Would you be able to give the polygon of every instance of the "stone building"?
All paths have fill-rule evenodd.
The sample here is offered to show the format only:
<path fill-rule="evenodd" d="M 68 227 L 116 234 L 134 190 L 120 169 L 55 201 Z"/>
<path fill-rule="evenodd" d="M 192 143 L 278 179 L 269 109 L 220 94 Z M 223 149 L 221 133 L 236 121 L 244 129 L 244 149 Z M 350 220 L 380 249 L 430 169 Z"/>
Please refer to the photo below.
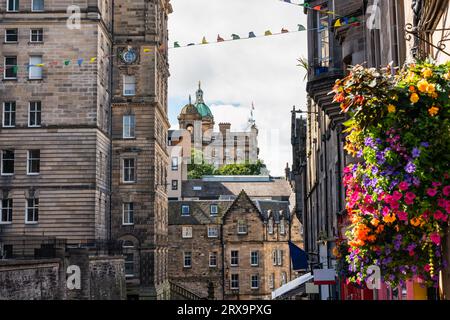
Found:
<path fill-rule="evenodd" d="M 291 268 L 288 239 L 302 247 L 302 231 L 300 222 L 292 212 L 289 200 L 293 194 L 287 180 L 254 177 L 255 181 L 238 181 L 252 178 L 248 177 L 213 177 L 210 181 L 192 180 L 184 182 L 182 193 L 182 200 L 169 201 L 169 237 L 170 241 L 169 276 L 171 281 L 200 297 L 211 299 L 270 299 L 272 291 L 296 277 L 296 273 Z"/>
<path fill-rule="evenodd" d="M 252 115 L 248 122 L 248 130 L 244 131 L 231 131 L 231 123 L 218 123 L 219 131 L 214 133 L 214 117 L 209 107 L 204 100 L 204 93 L 199 82 L 199 87 L 196 93 L 196 101 L 192 104 L 191 97 L 189 97 L 189 103 L 183 107 L 178 118 L 180 131 L 187 131 L 190 133 L 191 143 L 190 148 L 202 151 L 205 162 L 212 164 L 217 168 L 227 164 L 242 163 L 255 163 L 258 159 L 259 150 L 258 147 L 258 130 Z M 191 154 L 184 151 L 184 163 L 190 160 Z M 175 140 L 172 140 L 172 145 L 176 145 Z M 178 136 L 185 136 L 181 133 L 177 133 Z"/>
<path fill-rule="evenodd" d="M 297 204 L 305 230 L 305 247 L 307 252 L 311 252 L 310 258 L 311 262 L 323 267 L 333 268 L 336 262 L 332 252 L 335 238 L 343 235 L 347 226 L 342 181 L 342 172 L 344 167 L 355 160 L 347 156 L 343 150 L 344 136 L 342 123 L 345 119 L 340 112 L 339 105 L 332 102 L 332 96 L 327 94 L 332 90 L 335 80 L 344 76 L 349 65 L 366 63 L 367 66 L 379 68 L 393 62 L 393 66 L 399 66 L 415 57 L 420 58 L 431 56 L 441 62 L 448 56 L 441 44 L 448 40 L 449 19 L 448 1 L 378 1 L 338 0 L 330 1 L 307 1 L 313 7 L 320 5 L 321 11 L 305 9 L 308 21 L 308 58 L 309 64 L 307 90 L 309 96 L 306 108 L 307 116 L 306 140 L 298 141 L 297 119 L 292 120 L 293 131 L 294 162 L 293 175 L 296 182 L 296 191 L 303 195 L 298 198 Z M 336 286 L 322 288 L 322 299 L 337 298 L 347 299 L 349 295 L 361 297 L 361 292 L 340 291 Z M 336 20 L 344 17 L 349 18 L 356 18 L 361 22 L 334 27 Z M 366 292 L 366 297 L 376 298 L 381 292 Z M 302 160 L 305 155 L 298 148 L 299 142 L 306 151 L 306 163 Z M 440 290 L 448 296 L 448 285 Z M 393 297 L 391 289 L 387 288 L 387 297 Z M 326 13 L 330 10 L 336 12 L 339 16 Z M 448 273 L 443 275 L 444 279 L 449 277 Z M 297 163 L 305 163 L 300 168 Z M 304 112 L 300 110 L 292 114 Z"/>
<path fill-rule="evenodd" d="M 125 249 L 128 297 L 161 299 L 170 297 L 167 273 L 167 201 L 166 178 L 169 159 L 166 147 L 167 132 L 169 125 L 167 118 L 167 86 L 168 70 L 167 19 L 172 10 L 169 0 L 134 1 L 90 0 L 79 1 L 77 5 L 68 0 L 32 1 L 7 0 L 0 2 L 0 33 L 4 39 L 0 43 L 2 80 L 0 84 L 0 102 L 2 106 L 0 140 L 1 162 L 0 191 L 2 210 L 0 225 L 0 235 L 41 235 L 67 239 L 69 245 L 95 245 L 97 241 L 112 240 L 122 241 Z"/>

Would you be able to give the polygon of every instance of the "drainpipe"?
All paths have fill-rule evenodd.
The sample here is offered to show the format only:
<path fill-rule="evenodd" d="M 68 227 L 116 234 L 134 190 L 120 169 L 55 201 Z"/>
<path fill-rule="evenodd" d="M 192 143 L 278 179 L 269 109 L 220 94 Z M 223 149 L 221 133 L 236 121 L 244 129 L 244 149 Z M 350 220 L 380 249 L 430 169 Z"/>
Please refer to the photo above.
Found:
<path fill-rule="evenodd" d="M 114 10 L 115 6 L 114 4 L 114 0 L 111 1 L 112 6 L 111 11 L 111 35 L 112 41 L 110 51 L 110 92 L 109 115 L 109 134 L 110 142 L 109 147 L 110 151 L 109 162 L 109 179 L 108 183 L 109 187 L 109 222 L 108 239 L 112 241 L 112 179 L 113 157 L 113 149 L 112 126 L 112 109 L 113 87 L 113 69 L 114 65 L 112 56 L 114 51 Z"/>
<path fill-rule="evenodd" d="M 221 262 L 222 268 L 221 266 L 222 272 L 222 299 L 225 299 L 225 248 L 223 232 L 223 220 L 222 221 L 221 227 L 221 231 L 220 236 L 221 236 L 222 258 L 222 264 Z M 223 217 L 221 218 L 223 219 Z"/>

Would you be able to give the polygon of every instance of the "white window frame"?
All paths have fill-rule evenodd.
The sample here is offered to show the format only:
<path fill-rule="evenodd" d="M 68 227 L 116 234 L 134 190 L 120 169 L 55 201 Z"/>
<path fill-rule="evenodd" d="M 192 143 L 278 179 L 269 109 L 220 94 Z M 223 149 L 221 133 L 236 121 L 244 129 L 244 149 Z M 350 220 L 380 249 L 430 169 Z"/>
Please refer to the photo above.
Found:
<path fill-rule="evenodd" d="M 34 4 L 36 0 L 32 0 L 32 4 L 31 9 L 32 12 L 44 12 L 45 10 L 45 2 L 46 1 L 42 0 L 43 8 L 40 10 L 35 10 L 34 8 Z"/>
<path fill-rule="evenodd" d="M 40 169 L 40 165 L 41 157 L 40 150 L 36 149 L 32 149 L 34 150 L 27 150 L 27 175 L 39 175 L 41 170 Z M 35 160 L 39 161 L 39 171 L 37 172 L 30 172 L 30 169 L 33 167 L 31 166 L 30 165 L 30 161 L 37 161 Z M 33 151 L 39 151 L 39 158 L 30 158 L 30 153 Z"/>
<path fill-rule="evenodd" d="M 14 101 L 6 101 L 3 103 L 2 124 L 3 128 L 14 128 L 16 124 L 16 102 Z M 8 104 L 11 110 L 13 106 L 14 110 L 12 111 L 8 111 L 8 116 L 10 123 L 11 123 L 14 118 L 14 122 L 11 126 L 11 124 L 7 125 L 5 124 L 6 116 L 6 104 Z"/>
<path fill-rule="evenodd" d="M 39 220 L 39 198 L 28 198 L 26 199 L 25 214 L 25 224 L 38 224 Z M 37 211 L 37 219 L 32 221 L 28 220 L 28 210 L 31 209 L 33 210 L 33 218 L 36 218 L 36 209 Z M 29 207 L 29 201 L 32 200 L 33 202 L 33 207 Z M 36 202 L 37 200 L 37 204 L 36 206 Z"/>
<path fill-rule="evenodd" d="M 283 285 L 287 283 L 287 276 L 286 272 L 283 271 L 281 274 L 281 285 Z"/>
<path fill-rule="evenodd" d="M 251 289 L 259 289 L 259 275 L 255 274 L 254 274 L 250 276 L 250 285 Z M 255 286 L 253 285 L 254 277 L 256 277 L 256 283 L 257 285 Z"/>
<path fill-rule="evenodd" d="M 136 94 L 136 77 L 133 75 L 123 75 L 123 96 L 135 96 Z M 127 91 L 132 91 L 132 93 L 127 93 Z"/>
<path fill-rule="evenodd" d="M 178 189 L 178 180 L 175 179 L 171 181 L 171 188 L 173 191 L 177 191 Z"/>
<path fill-rule="evenodd" d="M 218 205 L 216 204 L 211 204 L 210 207 L 210 215 L 213 216 L 217 216 L 218 214 Z M 215 210 L 212 209 L 215 208 Z"/>
<path fill-rule="evenodd" d="M 1 199 L 0 202 L 0 224 L 12 224 L 12 220 L 14 203 L 12 198 L 7 198 L 5 199 Z M 9 211 L 10 210 L 7 214 L 7 220 L 3 220 L 3 210 L 5 209 L 3 206 L 3 201 L 5 201 L 12 202 L 5 208 Z M 8 219 L 9 217 L 10 219 L 9 221 Z"/>
<path fill-rule="evenodd" d="M 183 253 L 183 267 L 186 268 L 192 268 L 192 252 L 190 251 L 186 251 L 184 252 Z M 189 257 L 189 261 L 190 263 L 188 266 L 186 263 L 186 258 Z"/>
<path fill-rule="evenodd" d="M 134 203 L 132 202 L 124 202 L 122 206 L 122 225 L 134 225 L 134 210 L 135 212 Z M 132 222 L 129 221 L 132 220 Z M 130 218 L 131 216 L 131 220 Z"/>
<path fill-rule="evenodd" d="M 16 66 L 17 68 L 18 64 L 18 60 L 17 56 L 5 56 L 4 59 L 4 73 L 3 78 L 6 80 L 15 80 L 17 79 L 17 75 L 18 71 L 16 71 L 16 73 L 15 77 L 7 77 L 6 74 L 8 67 L 12 67 Z M 15 58 L 16 60 L 16 64 L 14 65 L 7 65 L 5 60 L 9 58 Z"/>
<path fill-rule="evenodd" d="M 239 251 L 237 250 L 231 250 L 230 253 L 230 266 L 235 267 L 239 266 Z M 238 261 L 235 263 L 233 263 L 233 260 L 235 259 Z M 234 258 L 233 254 L 233 253 L 237 253 L 237 254 Z"/>
<path fill-rule="evenodd" d="M 134 139 L 135 137 L 136 123 L 136 118 L 134 114 L 124 114 L 123 117 L 122 126 L 123 124 L 122 131 L 122 135 L 123 139 Z"/>
<path fill-rule="evenodd" d="M 238 290 L 239 288 L 239 274 L 231 274 L 230 277 L 230 288 L 233 290 Z M 233 279 L 234 275 L 236 278 L 237 279 Z M 237 286 L 232 284 L 237 283 Z"/>
<path fill-rule="evenodd" d="M 209 255 L 209 266 L 210 268 L 214 268 L 217 267 L 217 252 L 210 252 Z M 214 261 L 215 261 L 213 265 L 211 262 L 213 257 L 214 257 Z"/>
<path fill-rule="evenodd" d="M 275 274 L 273 273 L 272 272 L 269 276 L 269 282 L 268 280 L 269 289 L 274 289 L 275 285 Z"/>
<path fill-rule="evenodd" d="M 259 266 L 259 251 L 255 250 L 253 250 L 252 252 L 251 250 L 250 259 L 250 265 L 254 267 L 257 266 Z M 255 253 L 256 255 L 256 263 L 253 263 L 253 257 Z"/>
<path fill-rule="evenodd" d="M 28 127 L 41 127 L 42 115 L 42 105 L 41 101 L 31 101 L 29 102 L 28 113 Z M 34 112 L 33 110 L 35 123 L 37 123 L 38 115 L 39 113 L 39 120 L 40 118 L 39 124 L 37 124 L 31 125 L 32 113 L 32 112 L 31 108 L 33 104 L 35 108 L 39 107 L 39 110 L 36 110 L 36 108 Z"/>
<path fill-rule="evenodd" d="M 42 43 L 44 40 L 44 32 L 43 28 L 32 28 L 34 29 L 30 29 L 30 43 Z M 42 39 L 38 40 L 33 40 L 33 31 L 37 31 L 38 32 L 34 35 L 38 38 L 40 37 Z"/>
<path fill-rule="evenodd" d="M 6 7 L 6 11 L 9 12 L 18 12 L 19 10 L 20 3 L 19 0 L 7 0 Z M 13 7 L 12 11 L 9 6 L 11 1 L 12 1 L 14 9 Z"/>
<path fill-rule="evenodd" d="M 218 226 L 208 226 L 207 228 L 207 232 L 208 238 L 218 238 L 219 236 L 219 230 Z"/>
<path fill-rule="evenodd" d="M 268 232 L 271 236 L 274 232 L 274 223 L 272 218 L 270 218 L 268 222 Z"/>
<path fill-rule="evenodd" d="M 38 64 L 42 64 L 43 62 L 43 56 L 41 55 L 31 55 L 29 58 L 29 64 L 28 69 L 29 67 L 28 78 L 30 80 L 42 80 L 43 78 L 43 68 L 41 67 L 35 66 Z M 33 62 L 33 61 L 37 59 L 39 59 L 39 63 Z"/>
<path fill-rule="evenodd" d="M 277 251 L 276 249 L 272 251 L 272 261 L 274 266 L 278 265 L 277 264 Z"/>
<path fill-rule="evenodd" d="M 283 264 L 283 250 L 279 249 L 276 250 L 277 254 L 277 264 L 278 266 L 282 266 Z"/>
<path fill-rule="evenodd" d="M 1 150 L 0 151 L 0 160 L 1 172 L 1 176 L 13 176 L 15 172 L 14 168 L 15 164 L 15 154 L 14 150 L 10 150 L 5 149 Z M 14 158 L 12 159 L 13 163 L 13 173 L 5 173 L 4 170 L 4 162 L 3 164 L 4 158 L 3 160 L 4 152 L 6 151 L 12 151 L 13 155 Z M 12 160 L 7 160 L 10 161 Z"/>
<path fill-rule="evenodd" d="M 193 230 L 192 226 L 182 226 L 182 238 L 184 239 L 188 239 L 193 238 Z"/>
<path fill-rule="evenodd" d="M 123 158 L 122 161 L 122 182 L 126 184 L 132 184 L 136 182 L 136 159 L 134 158 Z M 132 176 L 132 180 L 125 180 L 126 176 L 126 170 L 132 170 L 133 174 Z M 126 161 L 131 160 L 133 161 L 133 166 L 125 166 L 126 162 Z"/>
<path fill-rule="evenodd" d="M 243 235 L 248 233 L 248 231 L 247 224 L 245 220 L 238 220 L 237 225 L 237 232 L 239 235 Z"/>
<path fill-rule="evenodd" d="M 283 218 L 280 222 L 279 226 L 280 228 L 280 235 L 285 235 L 286 233 L 286 225 L 284 220 Z"/>
<path fill-rule="evenodd" d="M 179 164 L 178 157 L 172 157 L 171 160 L 171 170 L 174 171 L 178 171 L 179 167 Z"/>
<path fill-rule="evenodd" d="M 124 260 L 124 269 L 125 277 L 127 278 L 131 278 L 135 276 L 135 265 L 134 256 L 134 252 L 124 252 L 125 259 Z M 131 273 L 127 273 L 127 269 L 126 266 L 128 265 L 132 265 L 133 272 Z M 128 255 L 129 256 L 133 257 L 131 261 L 127 260 Z"/>
<path fill-rule="evenodd" d="M 17 43 L 18 41 L 19 34 L 18 32 L 18 28 L 9 28 L 5 29 L 5 43 Z M 16 31 L 16 35 L 17 39 L 16 41 L 8 41 L 7 36 L 7 32 L 11 30 L 15 30 Z"/>
<path fill-rule="evenodd" d="M 182 205 L 181 208 L 181 215 L 184 216 L 190 216 L 190 206 L 188 205 Z M 184 212 L 184 208 L 187 208 L 187 213 Z"/>

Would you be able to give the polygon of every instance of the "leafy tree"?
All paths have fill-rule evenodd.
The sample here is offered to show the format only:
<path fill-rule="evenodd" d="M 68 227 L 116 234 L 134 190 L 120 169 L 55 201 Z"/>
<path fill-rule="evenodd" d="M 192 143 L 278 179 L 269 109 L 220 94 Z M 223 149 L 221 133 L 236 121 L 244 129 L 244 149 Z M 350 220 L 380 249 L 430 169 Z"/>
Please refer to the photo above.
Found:
<path fill-rule="evenodd" d="M 215 173 L 215 167 L 211 164 L 205 162 L 201 151 L 193 149 L 191 155 L 191 164 L 188 164 L 188 179 L 201 179 L 202 176 L 207 175 L 214 175 Z M 200 162 L 201 160 L 201 163 L 197 163 Z"/>
<path fill-rule="evenodd" d="M 267 166 L 260 160 L 253 164 L 252 163 L 236 164 L 228 164 L 223 166 L 215 171 L 216 176 L 217 175 L 259 175 L 261 174 L 261 170 Z"/>

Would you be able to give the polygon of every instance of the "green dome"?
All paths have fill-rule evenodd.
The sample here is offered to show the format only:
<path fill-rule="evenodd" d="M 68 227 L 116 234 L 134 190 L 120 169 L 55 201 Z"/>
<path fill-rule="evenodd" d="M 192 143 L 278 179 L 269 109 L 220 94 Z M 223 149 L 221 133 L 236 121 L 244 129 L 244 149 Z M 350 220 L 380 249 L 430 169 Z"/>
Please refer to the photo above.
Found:
<path fill-rule="evenodd" d="M 196 99 L 195 106 L 197 110 L 202 117 L 208 117 L 213 118 L 212 112 L 211 111 L 209 107 L 204 103 L 203 96 L 203 90 L 202 92 L 200 81 L 199 84 L 199 88 L 196 93 Z"/>

